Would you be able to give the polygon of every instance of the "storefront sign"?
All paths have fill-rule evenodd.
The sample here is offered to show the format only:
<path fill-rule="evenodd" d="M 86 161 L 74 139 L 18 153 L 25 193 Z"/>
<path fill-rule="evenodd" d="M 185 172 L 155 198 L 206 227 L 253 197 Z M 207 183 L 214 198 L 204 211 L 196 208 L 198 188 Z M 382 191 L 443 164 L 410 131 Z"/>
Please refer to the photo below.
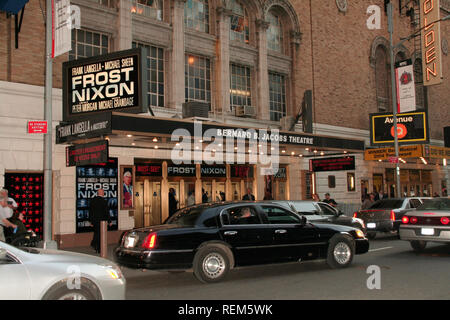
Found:
<path fill-rule="evenodd" d="M 146 77 L 147 73 L 144 68 L 144 56 L 141 48 L 132 49 L 105 55 L 65 62 L 63 64 L 63 120 L 66 121 L 78 116 L 111 111 L 131 112 L 135 113 L 146 112 L 146 107 L 147 84 Z"/>
<path fill-rule="evenodd" d="M 450 159 L 450 148 L 427 145 L 423 145 L 423 157 L 435 158 L 444 159 Z"/>
<path fill-rule="evenodd" d="M 329 171 L 353 170 L 355 170 L 355 156 L 347 156 L 345 157 L 332 158 L 312 159 L 310 161 L 310 171 L 316 172 Z"/>
<path fill-rule="evenodd" d="M 154 176 L 161 177 L 162 175 L 162 165 L 160 164 L 137 164 L 135 165 L 136 169 L 136 176 Z"/>
<path fill-rule="evenodd" d="M 233 178 L 253 178 L 253 167 L 249 166 L 241 165 L 231 165 L 230 167 L 231 173 L 230 171 L 230 176 Z"/>
<path fill-rule="evenodd" d="M 407 113 L 397 114 L 397 124 L 398 140 L 399 144 L 424 143 L 428 143 L 429 139 L 428 132 L 428 121 L 426 112 L 411 112 Z M 394 133 L 393 113 L 383 113 L 381 114 L 371 114 L 370 117 L 371 145 L 393 145 L 395 132 Z"/>
<path fill-rule="evenodd" d="M 364 160 L 387 160 L 395 157 L 395 148 L 378 148 L 376 149 L 366 149 L 364 156 Z M 399 147 L 399 157 L 404 158 L 422 157 L 422 145 L 414 145 L 412 146 L 403 146 Z"/>
<path fill-rule="evenodd" d="M 108 159 L 108 142 L 105 140 L 101 140 L 90 143 L 66 147 L 66 167 L 92 164 L 105 163 Z"/>
<path fill-rule="evenodd" d="M 28 133 L 33 134 L 46 134 L 47 132 L 47 121 L 28 121 Z"/>
<path fill-rule="evenodd" d="M 211 166 L 203 165 L 201 167 L 201 177 L 221 177 L 226 178 L 226 166 L 222 165 L 215 165 Z"/>
<path fill-rule="evenodd" d="M 424 86 L 427 86 L 441 83 L 443 78 L 442 73 L 441 41 L 440 32 L 440 22 L 435 22 L 440 19 L 440 0 L 420 0 L 420 28 L 423 28 L 421 32 L 422 54 L 423 80 Z"/>
<path fill-rule="evenodd" d="M 71 122 L 69 124 L 59 125 L 56 128 L 56 144 L 59 144 L 74 141 L 78 139 L 84 139 L 96 137 L 100 137 L 101 135 L 110 134 L 111 132 L 111 113 L 106 113 L 104 114 L 98 114 L 80 118 L 79 121 Z"/>
<path fill-rule="evenodd" d="M 196 165 L 168 165 L 168 176 L 172 176 L 173 177 L 177 176 L 184 177 L 195 177 L 196 175 Z"/>
<path fill-rule="evenodd" d="M 92 232 L 93 229 L 90 224 L 89 217 L 89 209 L 91 201 L 97 194 L 98 189 L 103 189 L 105 193 L 104 197 L 107 202 L 108 208 L 108 212 L 112 225 L 109 230 L 118 230 L 118 204 L 117 195 L 118 197 L 117 178 L 118 169 L 117 162 L 117 158 L 111 158 L 104 163 L 96 165 L 80 166 L 76 168 L 76 233 L 88 232 Z"/>

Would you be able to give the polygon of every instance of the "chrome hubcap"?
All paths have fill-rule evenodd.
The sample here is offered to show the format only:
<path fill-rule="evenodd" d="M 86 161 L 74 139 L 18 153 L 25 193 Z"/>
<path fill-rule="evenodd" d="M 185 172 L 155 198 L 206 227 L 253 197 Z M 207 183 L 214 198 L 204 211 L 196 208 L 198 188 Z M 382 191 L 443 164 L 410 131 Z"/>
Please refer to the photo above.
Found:
<path fill-rule="evenodd" d="M 345 264 L 350 260 L 351 254 L 351 250 L 349 246 L 345 243 L 343 242 L 339 242 L 335 247 L 333 252 L 335 260 L 340 264 Z"/>
<path fill-rule="evenodd" d="M 87 299 L 84 295 L 77 293 L 68 293 L 58 299 L 60 300 L 87 300 Z"/>
<path fill-rule="evenodd" d="M 221 255 L 216 253 L 210 253 L 204 258 L 202 267 L 205 274 L 210 278 L 216 278 L 220 276 L 224 272 L 225 268 L 225 261 Z"/>

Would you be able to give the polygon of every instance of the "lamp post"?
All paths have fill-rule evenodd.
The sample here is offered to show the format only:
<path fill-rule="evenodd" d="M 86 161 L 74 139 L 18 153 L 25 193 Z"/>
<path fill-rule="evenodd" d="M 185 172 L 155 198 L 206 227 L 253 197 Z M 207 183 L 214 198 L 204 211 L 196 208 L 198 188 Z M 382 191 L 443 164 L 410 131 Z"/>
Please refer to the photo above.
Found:
<path fill-rule="evenodd" d="M 391 79 L 392 101 L 393 116 L 394 130 L 394 143 L 396 162 L 396 196 L 401 197 L 400 183 L 400 179 L 399 154 L 398 134 L 397 129 L 397 103 L 395 71 L 394 64 L 395 64 L 394 57 L 394 50 L 398 47 L 404 42 L 416 36 L 422 29 L 426 28 L 430 25 L 438 22 L 448 20 L 450 19 L 450 15 L 448 15 L 443 18 L 436 21 L 432 22 L 416 31 L 416 32 L 412 34 L 395 45 L 394 46 L 393 39 L 393 10 L 391 1 L 389 1 L 387 5 L 388 21 L 388 29 L 390 40 L 390 59 Z"/>

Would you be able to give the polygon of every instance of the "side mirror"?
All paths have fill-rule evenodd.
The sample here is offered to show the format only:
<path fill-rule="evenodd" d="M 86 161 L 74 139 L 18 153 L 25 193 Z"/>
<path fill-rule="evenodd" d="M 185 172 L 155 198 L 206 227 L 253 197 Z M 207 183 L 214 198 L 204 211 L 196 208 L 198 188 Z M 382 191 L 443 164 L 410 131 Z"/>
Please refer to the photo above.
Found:
<path fill-rule="evenodd" d="M 0 260 L 3 259 L 5 259 L 7 254 L 7 251 L 5 249 L 1 248 L 0 249 Z"/>
<path fill-rule="evenodd" d="M 307 218 L 305 216 L 301 216 L 301 224 L 302 226 L 306 225 L 307 221 Z"/>
<path fill-rule="evenodd" d="M 337 216 L 345 215 L 343 214 L 345 213 L 339 210 L 337 212 Z"/>

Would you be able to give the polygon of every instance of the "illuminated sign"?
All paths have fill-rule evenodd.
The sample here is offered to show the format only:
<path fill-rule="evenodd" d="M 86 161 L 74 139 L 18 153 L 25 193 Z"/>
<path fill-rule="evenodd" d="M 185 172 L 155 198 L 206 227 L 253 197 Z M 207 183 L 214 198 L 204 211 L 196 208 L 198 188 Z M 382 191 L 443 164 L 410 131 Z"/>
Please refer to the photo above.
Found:
<path fill-rule="evenodd" d="M 230 176 L 233 178 L 253 178 L 253 167 L 249 166 L 241 165 L 231 165 L 230 168 Z"/>
<path fill-rule="evenodd" d="M 420 0 L 420 25 L 422 29 L 421 33 L 422 53 L 423 79 L 424 86 L 438 84 L 442 82 L 442 64 L 441 49 L 440 26 L 440 22 L 434 22 L 440 20 L 440 5 L 439 0 Z"/>
<path fill-rule="evenodd" d="M 72 141 L 79 139 L 84 139 L 96 137 L 107 134 L 111 133 L 111 114 L 107 113 L 107 114 L 90 115 L 90 116 L 81 118 L 77 121 L 71 122 L 67 124 L 61 124 L 56 127 L 56 144 L 66 143 Z"/>
<path fill-rule="evenodd" d="M 364 156 L 364 160 L 387 160 L 395 157 L 395 148 L 391 147 L 389 148 L 383 148 L 369 149 L 365 150 Z M 422 150 L 421 145 L 414 145 L 410 146 L 403 146 L 399 147 L 399 157 L 404 158 L 422 157 Z M 398 163 L 398 158 L 397 161 Z"/>
<path fill-rule="evenodd" d="M 424 143 L 429 143 L 428 128 L 428 121 L 426 112 L 414 112 L 397 114 L 397 126 L 398 140 L 399 144 Z M 377 145 L 393 145 L 395 133 L 392 113 L 377 113 L 375 114 L 370 114 L 370 122 L 371 144 L 372 146 Z"/>
<path fill-rule="evenodd" d="M 114 111 L 129 112 L 137 113 L 144 112 L 147 105 L 147 86 L 145 66 L 143 60 L 145 56 L 141 48 L 137 48 L 84 59 L 69 61 L 63 63 L 63 120 L 66 121 L 82 115 Z"/>
<path fill-rule="evenodd" d="M 162 164 L 136 164 L 136 170 L 135 168 L 136 174 L 136 176 L 157 176 L 161 177 L 162 175 Z"/>
<path fill-rule="evenodd" d="M 204 177 L 221 177 L 226 178 L 226 166 L 224 165 L 211 165 L 213 166 L 202 165 L 200 169 L 201 171 L 201 176 Z"/>
<path fill-rule="evenodd" d="M 104 163 L 108 161 L 108 141 L 103 140 L 90 143 L 66 147 L 66 167 L 93 164 Z"/>
<path fill-rule="evenodd" d="M 355 170 L 355 156 L 345 156 L 347 157 L 328 158 L 316 159 L 310 160 L 310 171 L 316 172 L 329 171 L 353 170 Z"/>

